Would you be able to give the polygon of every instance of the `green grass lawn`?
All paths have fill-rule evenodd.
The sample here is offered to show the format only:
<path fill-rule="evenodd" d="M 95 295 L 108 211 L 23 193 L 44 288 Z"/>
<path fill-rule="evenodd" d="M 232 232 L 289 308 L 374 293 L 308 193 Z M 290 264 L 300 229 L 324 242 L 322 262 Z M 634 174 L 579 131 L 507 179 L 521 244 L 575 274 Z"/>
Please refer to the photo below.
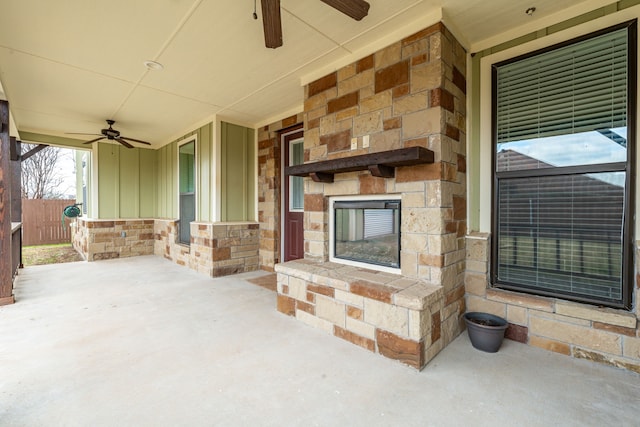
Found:
<path fill-rule="evenodd" d="M 62 263 L 80 261 L 84 259 L 75 250 L 70 243 L 63 243 L 63 244 L 28 246 L 24 246 L 22 249 L 22 254 L 23 264 L 26 266 L 50 264 Z"/>

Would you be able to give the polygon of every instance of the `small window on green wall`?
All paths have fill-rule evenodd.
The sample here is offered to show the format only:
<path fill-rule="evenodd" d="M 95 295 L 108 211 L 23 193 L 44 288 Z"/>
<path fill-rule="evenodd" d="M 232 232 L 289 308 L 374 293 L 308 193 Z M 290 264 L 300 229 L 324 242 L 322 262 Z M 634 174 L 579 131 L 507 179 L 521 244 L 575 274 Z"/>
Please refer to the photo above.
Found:
<path fill-rule="evenodd" d="M 194 179 L 195 149 L 195 142 L 192 141 L 181 146 L 179 150 L 180 172 L 180 193 L 194 193 Z"/>
<path fill-rule="evenodd" d="M 179 225 L 179 235 L 180 243 L 186 244 L 190 244 L 190 223 L 195 220 L 195 216 L 196 208 L 195 203 L 196 199 L 195 180 L 195 141 L 192 140 L 179 147 L 179 208 L 180 212 Z"/>

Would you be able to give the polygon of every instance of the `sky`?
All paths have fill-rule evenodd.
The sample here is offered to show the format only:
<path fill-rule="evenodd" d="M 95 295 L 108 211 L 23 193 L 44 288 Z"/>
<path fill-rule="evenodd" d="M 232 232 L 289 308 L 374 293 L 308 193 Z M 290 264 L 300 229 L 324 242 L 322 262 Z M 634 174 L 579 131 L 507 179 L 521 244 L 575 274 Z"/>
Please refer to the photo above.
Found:
<path fill-rule="evenodd" d="M 59 189 L 64 195 L 72 196 L 68 198 L 75 199 L 76 197 L 76 183 L 74 159 L 75 155 L 75 150 L 65 148 L 61 148 L 57 164 L 55 170 L 58 175 L 63 178 L 63 182 Z"/>
<path fill-rule="evenodd" d="M 593 131 L 573 134 L 503 143 L 498 144 L 497 150 L 512 150 L 554 166 L 562 167 L 567 166 L 621 162 L 626 161 L 627 152 L 626 148 L 597 132 Z M 618 186 L 624 186 L 624 174 L 598 174 L 597 178 Z M 626 127 L 611 129 L 614 133 L 626 138 Z"/>

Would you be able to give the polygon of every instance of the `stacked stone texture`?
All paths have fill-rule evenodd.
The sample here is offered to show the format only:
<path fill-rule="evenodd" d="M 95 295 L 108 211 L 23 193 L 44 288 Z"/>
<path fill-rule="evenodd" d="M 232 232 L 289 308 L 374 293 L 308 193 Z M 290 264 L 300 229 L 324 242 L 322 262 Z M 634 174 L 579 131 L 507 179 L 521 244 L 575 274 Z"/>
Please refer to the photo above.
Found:
<path fill-rule="evenodd" d="M 491 313 L 507 319 L 510 324 L 506 334 L 507 338 L 562 354 L 594 361 L 631 370 L 640 373 L 640 330 L 638 322 L 639 312 L 634 313 L 570 302 L 558 299 L 523 294 L 489 287 L 490 234 L 473 232 L 468 235 L 466 248 L 467 268 L 465 280 L 466 302 L 469 311 L 479 311 Z M 636 287 L 636 302 L 640 291 L 640 279 Z"/>
<path fill-rule="evenodd" d="M 281 185 L 281 150 L 279 136 L 279 132 L 302 123 L 303 117 L 301 113 L 275 122 L 258 130 L 258 219 L 260 226 L 259 235 L 260 239 L 259 262 L 261 268 L 268 271 L 273 271 L 274 265 L 280 261 L 281 197 L 280 191 Z"/>
<path fill-rule="evenodd" d="M 223 276 L 257 270 L 258 266 L 259 235 L 259 225 L 254 222 L 212 223 L 191 222 L 191 241 L 189 246 L 178 243 L 178 221 L 171 219 L 117 220 L 95 220 L 78 218 L 73 235 L 73 243 L 75 248 L 86 260 L 91 261 L 115 258 L 154 254 L 213 277 Z"/>
<path fill-rule="evenodd" d="M 414 146 L 422 146 L 435 152 L 435 163 L 426 165 L 397 168 L 395 178 L 373 178 L 368 172 L 339 174 L 331 184 L 316 183 L 307 178 L 305 192 L 305 258 L 321 260 L 328 259 L 327 196 L 339 195 L 386 194 L 402 194 L 402 275 L 422 278 L 440 283 L 449 291 L 461 284 L 464 267 L 464 237 L 466 230 L 465 141 L 466 53 L 443 24 L 437 24 L 309 84 L 306 88 L 305 115 L 305 161 L 313 162 Z M 352 138 L 358 138 L 358 150 L 350 150 Z M 362 138 L 369 135 L 370 146 L 363 149 Z"/>
<path fill-rule="evenodd" d="M 153 228 L 154 220 L 146 219 L 114 220 L 94 220 L 82 218 L 78 218 L 74 225 L 73 242 L 74 248 L 88 261 L 100 260 L 153 254 L 154 248 Z"/>
<path fill-rule="evenodd" d="M 335 263 L 320 263 L 304 260 L 299 260 L 277 265 L 278 279 L 278 292 L 277 307 L 280 312 L 295 317 L 305 323 L 371 351 L 402 362 L 419 370 L 444 347 L 447 337 L 442 336 L 442 316 L 444 303 L 443 288 L 417 280 L 393 274 L 347 266 Z"/>
<path fill-rule="evenodd" d="M 154 253 L 176 263 L 213 277 L 217 277 L 258 270 L 259 224 L 252 222 L 214 223 L 191 222 L 191 241 L 189 246 L 177 242 L 178 220 L 160 220 L 155 221 L 154 233 L 155 239 Z"/>
<path fill-rule="evenodd" d="M 466 213 L 466 161 L 465 157 L 466 99 L 466 52 L 442 23 L 438 23 L 307 85 L 305 89 L 304 121 L 305 125 L 305 162 L 315 162 L 415 146 L 420 146 L 434 151 L 434 164 L 395 168 L 395 178 L 374 178 L 368 171 L 336 174 L 333 183 L 318 183 L 305 178 L 304 222 L 305 260 L 325 264 L 329 256 L 328 201 L 330 196 L 398 194 L 402 197 L 401 250 L 401 275 L 441 287 L 443 299 L 437 322 L 442 338 L 434 341 L 427 335 L 413 338 L 423 349 L 426 362 L 461 332 L 461 314 L 465 311 L 464 296 Z M 357 149 L 351 150 L 352 137 L 357 139 Z M 364 136 L 369 137 L 369 147 L 363 147 Z M 394 333 L 380 325 L 375 325 L 379 330 Z"/>

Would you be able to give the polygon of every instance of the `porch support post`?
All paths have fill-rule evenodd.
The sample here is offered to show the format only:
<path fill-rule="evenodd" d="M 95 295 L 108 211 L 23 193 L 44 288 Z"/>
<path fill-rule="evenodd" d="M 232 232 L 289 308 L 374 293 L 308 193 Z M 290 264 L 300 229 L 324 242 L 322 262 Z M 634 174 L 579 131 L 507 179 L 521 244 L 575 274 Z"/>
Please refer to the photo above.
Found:
<path fill-rule="evenodd" d="M 10 304 L 14 302 L 13 296 L 12 269 L 12 248 L 11 244 L 12 240 L 11 225 L 11 185 L 10 154 L 9 121 L 9 106 L 7 101 L 0 100 L 0 166 L 0 305 Z"/>
<path fill-rule="evenodd" d="M 22 222 L 21 183 L 21 164 L 20 157 L 13 158 L 13 150 L 15 149 L 19 154 L 21 147 L 21 142 L 17 141 L 15 137 L 10 137 L 10 141 L 12 148 L 12 157 L 10 161 L 11 175 L 11 222 Z"/>
<path fill-rule="evenodd" d="M 11 222 L 16 223 L 22 223 L 22 199 L 21 176 L 21 159 L 19 154 L 14 159 L 13 152 L 15 149 L 17 153 L 21 153 L 21 141 L 19 141 L 14 137 L 10 137 L 10 143 L 12 148 L 10 164 L 11 172 L 11 181 L 12 185 L 11 192 Z M 19 260 L 13 259 L 12 262 L 12 270 L 17 263 L 19 268 L 23 268 L 22 253 L 22 230 L 17 235 L 19 239 Z M 14 257 L 16 253 L 15 242 L 14 240 L 12 251 Z M 15 239 L 17 234 L 14 231 L 13 239 Z"/>
<path fill-rule="evenodd" d="M 16 161 L 20 160 L 21 144 L 20 140 L 19 142 L 15 137 L 10 137 L 10 161 Z"/>

